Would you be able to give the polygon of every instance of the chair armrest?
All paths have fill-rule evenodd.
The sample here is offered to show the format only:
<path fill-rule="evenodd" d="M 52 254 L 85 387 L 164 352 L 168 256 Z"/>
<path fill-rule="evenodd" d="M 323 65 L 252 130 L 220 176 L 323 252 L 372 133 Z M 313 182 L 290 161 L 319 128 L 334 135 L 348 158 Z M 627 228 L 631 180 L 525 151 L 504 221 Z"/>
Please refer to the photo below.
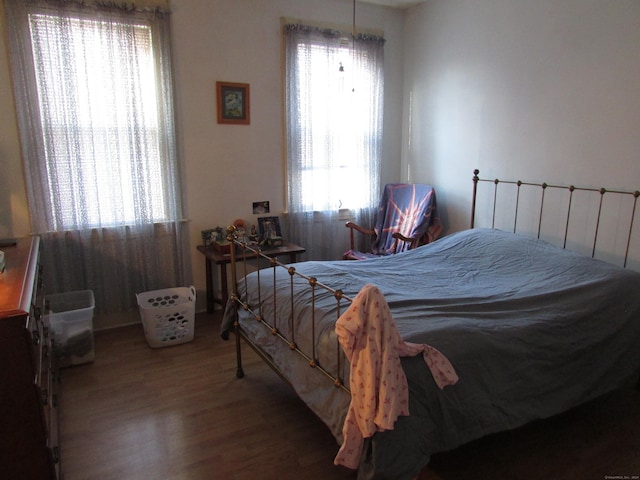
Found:
<path fill-rule="evenodd" d="M 409 243 L 409 247 L 407 249 L 409 250 L 414 248 L 418 245 L 419 239 L 414 237 L 407 237 L 403 235 L 399 232 L 395 232 L 391 234 L 393 238 L 404 242 Z"/>
<path fill-rule="evenodd" d="M 350 229 L 350 247 L 353 251 L 356 248 L 354 238 L 354 230 L 366 235 L 371 235 L 376 236 L 374 230 L 365 228 L 358 225 L 350 221 L 345 224 L 346 227 Z"/>
<path fill-rule="evenodd" d="M 353 222 L 349 221 L 344 225 L 348 228 L 354 229 L 364 234 L 375 235 L 375 234 L 374 230 L 365 228 L 358 225 Z"/>

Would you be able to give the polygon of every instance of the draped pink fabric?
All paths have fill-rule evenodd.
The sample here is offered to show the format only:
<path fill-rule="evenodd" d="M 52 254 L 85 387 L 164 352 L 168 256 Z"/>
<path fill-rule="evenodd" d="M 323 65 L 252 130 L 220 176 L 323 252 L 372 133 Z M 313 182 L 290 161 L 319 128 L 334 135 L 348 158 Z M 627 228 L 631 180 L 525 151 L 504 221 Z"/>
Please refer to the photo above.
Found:
<path fill-rule="evenodd" d="M 422 353 L 436 383 L 440 388 L 457 383 L 458 377 L 453 367 L 443 354 L 431 346 L 409 343 L 402 340 L 393 320 L 388 304 L 379 289 L 369 283 L 358 294 L 352 304 L 336 322 L 336 332 L 341 345 L 351 365 L 350 376 L 351 401 L 343 428 L 344 441 L 334 461 L 335 464 L 357 469 L 362 451 L 363 439 L 372 436 L 376 431 L 392 430 L 399 415 L 409 415 L 407 382 L 400 360 L 400 356 L 412 356 Z"/>

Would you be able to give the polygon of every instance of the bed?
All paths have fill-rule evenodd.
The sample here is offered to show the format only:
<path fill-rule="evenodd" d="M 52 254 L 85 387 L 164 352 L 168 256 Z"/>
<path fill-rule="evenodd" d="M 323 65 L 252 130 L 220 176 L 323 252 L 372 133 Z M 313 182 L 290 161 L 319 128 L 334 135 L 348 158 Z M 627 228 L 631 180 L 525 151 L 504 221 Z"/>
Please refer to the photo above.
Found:
<path fill-rule="evenodd" d="M 478 185 L 484 182 L 474 171 L 472 228 L 449 235 L 431 244 L 399 254 L 366 261 L 303 262 L 286 266 L 273 259 L 262 259 L 256 250 L 256 263 L 269 261 L 269 268 L 253 270 L 245 261 L 232 268 L 235 286 L 224 314 L 222 333 L 225 339 L 230 331 L 235 332 L 239 377 L 243 377 L 241 343 L 247 343 L 285 379 L 342 444 L 345 416 L 351 402 L 350 365 L 336 338 L 335 325 L 364 288 L 374 285 L 383 295 L 402 340 L 434 347 L 451 362 L 459 378 L 456 384 L 440 389 L 421 355 L 400 358 L 409 391 L 409 415 L 399 416 L 393 428 L 365 438 L 358 467 L 358 479 L 412 479 L 428 464 L 430 456 L 495 432 L 512 429 L 537 419 L 546 418 L 639 380 L 640 363 L 640 273 L 575 252 L 541 239 L 541 231 L 530 235 L 494 228 L 479 228 L 475 223 Z M 633 236 L 633 220 L 638 192 L 620 192 L 632 199 L 633 206 L 626 244 L 625 265 Z M 491 181 L 492 189 L 503 183 L 521 188 L 524 182 Z M 541 218 L 545 202 L 539 201 Z M 249 248 L 243 241 L 237 248 Z M 549 185 L 540 184 L 544 193 Z M 601 189 L 592 190 L 602 197 Z"/>

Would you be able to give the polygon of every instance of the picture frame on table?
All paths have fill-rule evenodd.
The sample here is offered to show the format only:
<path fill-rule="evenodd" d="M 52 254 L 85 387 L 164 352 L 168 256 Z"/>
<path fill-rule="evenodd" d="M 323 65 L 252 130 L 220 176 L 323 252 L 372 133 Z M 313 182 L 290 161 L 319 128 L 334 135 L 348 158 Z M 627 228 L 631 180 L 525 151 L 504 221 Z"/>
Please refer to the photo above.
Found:
<path fill-rule="evenodd" d="M 281 238 L 281 230 L 279 221 L 279 217 L 275 216 L 267 216 L 263 217 L 259 217 L 258 220 L 260 238 L 264 240 L 268 240 L 274 238 Z"/>
<path fill-rule="evenodd" d="M 225 240 L 225 236 L 224 229 L 217 225 L 215 228 L 206 229 L 201 231 L 202 240 L 202 244 L 206 247 L 213 245 L 218 242 Z"/>
<path fill-rule="evenodd" d="M 219 124 L 227 124 L 246 125 L 250 124 L 250 84 L 219 81 L 216 82 L 217 102 L 217 120 Z"/>

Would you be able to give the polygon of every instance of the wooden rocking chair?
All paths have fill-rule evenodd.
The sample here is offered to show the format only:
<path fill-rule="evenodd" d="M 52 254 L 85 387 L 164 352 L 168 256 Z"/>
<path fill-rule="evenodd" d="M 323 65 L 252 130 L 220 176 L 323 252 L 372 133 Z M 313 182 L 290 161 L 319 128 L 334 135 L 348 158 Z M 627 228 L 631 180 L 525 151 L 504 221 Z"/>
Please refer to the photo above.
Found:
<path fill-rule="evenodd" d="M 399 253 L 428 243 L 438 238 L 442 231 L 437 211 L 435 190 L 432 186 L 421 184 L 406 184 L 394 183 L 385 185 L 382 197 L 375 213 L 374 228 L 366 228 L 351 222 L 346 222 L 346 227 L 350 229 L 350 249 L 344 253 L 343 258 L 349 260 L 362 260 Z M 356 249 L 356 231 L 362 234 L 374 236 L 370 251 L 364 252 Z"/>

